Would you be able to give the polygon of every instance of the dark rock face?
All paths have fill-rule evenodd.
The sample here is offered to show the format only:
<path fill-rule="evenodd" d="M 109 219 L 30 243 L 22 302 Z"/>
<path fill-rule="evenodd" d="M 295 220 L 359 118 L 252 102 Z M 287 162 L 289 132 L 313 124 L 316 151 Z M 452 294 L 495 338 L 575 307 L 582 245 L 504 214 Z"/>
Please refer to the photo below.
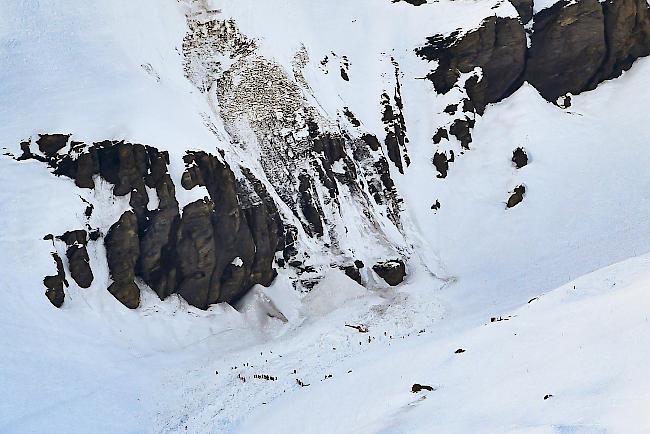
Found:
<path fill-rule="evenodd" d="M 603 8 L 597 0 L 581 0 L 575 3 L 560 2 L 536 15 L 534 24 L 526 78 L 545 98 L 553 102 L 566 93 L 579 93 L 587 88 L 603 62 L 606 55 Z"/>
<path fill-rule="evenodd" d="M 177 237 L 177 243 L 176 247 L 179 288 L 179 294 L 191 304 L 195 305 L 204 306 L 209 298 L 218 298 L 219 294 L 218 280 L 215 275 L 217 263 L 217 257 L 215 237 L 211 219 L 214 213 L 214 208 L 211 201 L 202 200 L 187 205 L 183 211 L 183 216 Z"/>
<path fill-rule="evenodd" d="M 391 286 L 396 286 L 403 282 L 406 275 L 406 268 L 404 262 L 398 259 L 396 260 L 391 260 L 379 263 L 373 266 L 373 270 L 383 279 Z"/>
<path fill-rule="evenodd" d="M 647 2 L 636 0 L 611 0 L 601 3 L 596 0 L 582 0 L 576 3 L 566 1 L 558 3 L 538 13 L 535 20 L 527 79 L 548 101 L 554 101 L 567 93 L 577 94 L 583 91 L 593 89 L 602 81 L 618 77 L 622 72 L 630 68 L 637 58 L 650 55 L 650 9 Z"/>
<path fill-rule="evenodd" d="M 469 73 L 478 67 L 483 69 L 483 79 L 470 78 L 466 84 L 467 93 L 478 113 L 482 113 L 487 104 L 499 101 L 508 96 L 522 84 L 526 61 L 526 34 L 518 20 L 511 18 L 489 17 L 484 20 L 480 28 L 457 39 L 458 34 L 453 34 L 448 37 L 440 36 L 429 38 L 428 45 L 416 50 L 418 55 L 428 60 L 439 60 L 439 67 L 428 76 L 438 93 L 447 93 L 456 83 L 461 73 Z"/>
<path fill-rule="evenodd" d="M 176 269 L 174 265 L 176 261 L 175 247 L 176 243 L 175 233 L 178 229 L 179 221 L 179 206 L 175 196 L 175 187 L 167 171 L 168 155 L 149 147 L 148 151 L 150 158 L 150 173 L 145 176 L 145 182 L 148 187 L 155 189 L 159 204 L 156 210 L 146 212 L 147 217 L 139 231 L 140 239 L 140 254 L 137 266 L 137 274 L 163 299 L 170 295 L 176 288 Z M 145 213 L 144 208 L 140 213 Z"/>
<path fill-rule="evenodd" d="M 497 102 L 509 96 L 526 80 L 534 86 L 544 98 L 551 102 L 568 93 L 576 94 L 593 89 L 602 81 L 617 77 L 631 66 L 637 58 L 650 55 L 650 8 L 645 0 L 609 0 L 601 3 L 597 0 L 564 0 L 535 14 L 530 48 L 526 48 L 526 35 L 522 24 L 517 20 L 509 18 L 487 17 L 479 29 L 463 35 L 455 32 L 448 36 L 439 35 L 429 38 L 427 45 L 416 50 L 417 54 L 428 60 L 439 60 L 439 67 L 428 76 L 439 93 L 447 93 L 457 82 L 460 73 L 469 73 L 476 67 L 483 69 L 483 78 L 469 77 L 464 86 L 478 114 L 482 114 L 487 104 Z M 524 23 L 528 22 L 532 13 L 532 3 L 528 0 L 512 0 Z"/>
<path fill-rule="evenodd" d="M 63 305 L 65 297 L 64 288 L 68 286 L 68 283 L 65 277 L 65 272 L 62 260 L 57 253 L 52 253 L 52 256 L 56 264 L 57 270 L 57 274 L 52 276 L 48 276 L 44 278 L 43 283 L 47 289 L 45 294 L 49 300 L 55 307 L 59 308 Z"/>
<path fill-rule="evenodd" d="M 85 230 L 68 231 L 59 238 L 66 243 L 67 247 L 66 254 L 72 279 L 82 288 L 87 288 L 91 286 L 94 278 L 89 262 L 90 261 L 86 246 L 88 242 L 87 233 Z"/>
<path fill-rule="evenodd" d="M 244 197 L 238 196 L 237 183 L 229 167 L 214 156 L 201 152 L 187 154 L 185 160 L 189 167 L 183 182 L 185 188 L 195 185 L 205 185 L 210 195 L 210 199 L 192 203 L 185 207 L 177 239 L 177 256 L 179 263 L 179 286 L 181 295 L 194 305 L 204 308 L 213 303 L 234 301 L 243 295 L 255 284 L 269 285 L 277 274 L 272 265 L 275 253 L 283 248 L 283 229 L 274 203 L 259 181 L 252 185 L 252 190 Z"/>
<path fill-rule="evenodd" d="M 507 208 L 512 208 L 516 206 L 522 202 L 524 198 L 526 191 L 526 187 L 523 185 L 517 186 L 514 190 L 507 203 Z"/>
<path fill-rule="evenodd" d="M 390 169 L 388 160 L 381 151 L 381 145 L 376 136 L 367 133 L 354 143 L 352 152 L 354 160 L 360 164 L 363 176 L 368 183 L 368 188 L 371 195 L 375 202 L 380 205 L 386 205 L 388 210 L 388 216 L 395 225 L 399 227 L 400 221 L 399 213 L 401 200 L 398 195 L 395 185 L 390 173 Z M 352 189 L 357 188 L 352 184 L 347 185 Z"/>
<path fill-rule="evenodd" d="M 385 143 L 390 161 L 393 162 L 400 172 L 404 173 L 404 162 L 407 167 L 410 163 L 406 147 L 409 141 L 407 135 L 407 131 L 405 119 L 403 113 L 403 102 L 401 93 L 400 72 L 396 65 L 395 72 L 396 85 L 392 100 L 390 96 L 386 93 L 382 94 L 381 99 L 381 104 L 383 107 L 382 121 L 385 126 L 385 130 L 386 134 Z"/>
<path fill-rule="evenodd" d="M 63 152 L 49 158 L 31 152 L 27 142 L 24 147 L 22 159 L 32 158 L 41 160 L 54 169 L 54 173 L 72 178 L 79 188 L 94 188 L 93 176 L 99 176 L 114 185 L 113 192 L 116 196 L 130 195 L 131 211 L 126 211 L 110 229 L 104 240 L 108 265 L 113 282 L 108 290 L 128 308 L 138 308 L 140 301 L 140 291 L 135 281 L 139 277 L 163 299 L 177 292 L 194 306 L 205 309 L 212 303 L 236 301 L 255 284 L 270 285 L 277 274 L 273 266 L 276 251 L 286 250 L 290 258 L 292 246 L 285 246 L 285 229 L 274 201 L 261 183 L 249 171 L 242 169 L 246 179 L 238 181 L 229 167 L 220 159 L 204 152 L 188 152 L 184 158 L 187 169 L 181 179 L 182 186 L 188 190 L 200 185 L 207 189 L 209 197 L 189 204 L 180 212 L 174 184 L 168 172 L 169 155 L 152 147 L 128 143 L 106 141 L 90 145 L 76 144 L 75 152 Z M 71 231 L 59 237 L 67 243 L 71 277 L 82 287 L 91 286 L 93 278 L 86 247 L 88 235 L 85 231 Z M 53 135 L 42 143 L 58 143 L 45 148 L 40 152 L 59 153 L 70 137 Z M 46 278 L 52 299 L 60 300 L 63 293 L 56 276 Z M 333 159 L 339 158 L 335 141 L 324 141 L 323 152 Z M 158 209 L 150 210 L 148 188 L 155 190 L 158 200 Z M 89 238 L 95 240 L 102 236 L 94 230 Z M 321 218 L 317 210 L 313 217 Z M 92 205 L 87 214 L 92 215 Z"/>
<path fill-rule="evenodd" d="M 646 1 L 640 0 L 610 0 L 602 3 L 605 20 L 604 24 L 607 53 L 598 73 L 592 79 L 589 87 L 594 87 L 600 82 L 618 77 L 623 71 L 628 70 L 636 59 L 650 55 L 650 9 Z"/>
<path fill-rule="evenodd" d="M 126 211 L 114 225 L 110 229 L 106 237 L 105 242 L 108 265 L 113 282 L 108 289 L 111 294 L 123 304 L 129 308 L 134 309 L 138 307 L 140 302 L 140 289 L 135 283 L 135 269 L 138 258 L 140 254 L 137 219 L 135 214 L 131 211 Z"/>
<path fill-rule="evenodd" d="M 300 206 L 305 219 L 309 222 L 311 231 L 319 236 L 323 236 L 324 232 L 323 225 L 317 203 L 316 203 L 312 194 L 313 187 L 311 177 L 306 174 L 300 174 L 299 179 Z"/>

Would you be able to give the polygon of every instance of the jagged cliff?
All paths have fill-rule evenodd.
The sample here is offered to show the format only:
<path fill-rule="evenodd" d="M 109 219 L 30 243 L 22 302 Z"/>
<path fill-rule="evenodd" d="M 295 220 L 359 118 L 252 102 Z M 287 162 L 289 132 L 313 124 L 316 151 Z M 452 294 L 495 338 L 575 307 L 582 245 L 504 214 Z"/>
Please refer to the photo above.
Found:
<path fill-rule="evenodd" d="M 339 268 L 360 284 L 373 286 L 376 282 L 398 285 L 418 258 L 409 215 L 395 178 L 410 171 L 410 142 L 402 89 L 404 77 L 398 58 L 384 53 L 383 89 L 375 95 L 377 126 L 373 127 L 349 105 L 339 104 L 336 116 L 322 107 L 323 96 L 313 88 L 314 60 L 305 45 L 296 50 L 289 70 L 260 49 L 260 41 L 242 32 L 234 19 L 223 18 L 220 11 L 201 2 L 184 1 L 186 30 L 181 49 L 183 73 L 213 112 L 201 114 L 208 128 L 218 137 L 229 142 L 229 149 L 207 152 L 188 145 L 177 162 L 158 144 L 144 145 L 102 137 L 89 145 L 71 135 L 45 131 L 22 143 L 18 160 L 37 160 L 49 166 L 53 173 L 73 180 L 77 188 L 91 190 L 101 181 L 109 184 L 114 198 L 128 198 L 128 207 L 103 231 L 91 225 L 91 215 L 103 203 L 88 203 L 85 227 L 46 236 L 49 240 L 66 244 L 65 262 L 53 251 L 57 274 L 44 278 L 48 298 L 57 306 L 63 305 L 67 283 L 65 269 L 80 288 L 88 288 L 94 281 L 88 245 L 103 243 L 111 281 L 108 291 L 129 308 L 139 307 L 141 284 L 149 286 L 162 300 L 175 293 L 202 310 L 215 303 L 237 301 L 255 285 L 270 286 L 279 271 L 291 278 L 296 289 L 308 291 L 330 267 Z M 594 88 L 603 81 L 618 77 L 640 57 L 650 54 L 650 12 L 645 0 L 584 0 L 558 3 L 534 13 L 532 1 L 512 2 L 520 17 L 497 14 L 484 17 L 476 29 L 462 29 L 430 37 L 424 45 L 410 47 L 425 68 L 426 62 L 436 62 L 436 68 L 427 75 L 437 93 L 454 95 L 443 111 L 452 120 L 434 127 L 432 165 L 437 179 L 447 178 L 452 163 L 471 147 L 476 120 L 488 110 L 488 105 L 508 98 L 527 81 L 551 102 L 567 107 L 571 96 Z M 331 51 L 316 63 L 319 70 L 346 86 L 354 77 L 354 58 Z M 506 207 L 513 208 L 523 201 L 527 190 L 523 183 L 512 188 Z M 513 162 L 519 170 L 528 163 L 525 149 L 520 147 L 514 151 Z M 191 193 L 193 200 L 179 200 L 179 189 Z M 170 164 L 184 169 L 173 177 L 169 171 Z M 430 208 L 435 213 L 443 205 L 436 199 Z M 373 248 L 358 242 L 365 237 L 375 243 Z M 143 69 L 159 81 L 150 65 Z M 408 1 L 413 6 L 425 6 L 425 1 Z"/>

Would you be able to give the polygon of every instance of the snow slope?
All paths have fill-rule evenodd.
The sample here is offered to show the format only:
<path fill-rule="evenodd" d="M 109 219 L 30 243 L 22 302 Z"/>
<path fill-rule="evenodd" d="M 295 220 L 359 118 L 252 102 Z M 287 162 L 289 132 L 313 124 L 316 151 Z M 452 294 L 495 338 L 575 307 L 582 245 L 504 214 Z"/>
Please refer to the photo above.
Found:
<path fill-rule="evenodd" d="M 620 78 L 577 97 L 566 111 L 546 102 L 527 85 L 477 119 L 472 149 L 457 157 L 444 181 L 434 176 L 432 134 L 450 119 L 442 110 L 456 95 L 438 96 L 422 77 L 432 68 L 412 51 L 433 34 L 472 29 L 487 15 L 514 16 L 514 8 L 503 2 L 442 1 L 419 7 L 376 0 L 318 2 L 231 0 L 203 3 L 221 18 L 233 18 L 242 33 L 258 42 L 260 54 L 281 66 L 292 81 L 296 53 L 304 47 L 310 57 L 304 69 L 304 98 L 335 126 L 355 136 L 367 131 L 382 136 L 380 94 L 395 87 L 394 59 L 399 66 L 412 165 L 402 174 L 390 167 L 403 203 L 404 231 L 387 237 L 411 255 L 408 280 L 402 287 L 364 289 L 333 268 L 307 297 L 300 295 L 282 273 L 270 289 L 256 288 L 237 309 L 221 304 L 203 313 L 174 296 L 162 302 L 146 288 L 141 308 L 129 312 L 107 292 L 108 271 L 101 244 L 90 254 L 96 280 L 87 291 L 71 285 L 63 310 L 54 309 L 43 295 L 42 278 L 53 270 L 50 252 L 62 248 L 43 240 L 43 235 L 83 227 L 85 206 L 71 181 L 54 177 L 39 163 L 0 156 L 0 390 L 0 432 L 431 432 L 630 433 L 650 431 L 647 374 L 647 303 L 650 199 L 647 172 L 650 156 L 645 103 L 649 97 L 650 61 L 642 60 Z M 67 0 L 0 0 L 0 147 L 17 156 L 19 141 L 43 132 L 67 132 L 82 140 L 120 139 L 152 144 L 171 152 L 171 173 L 176 181 L 183 171 L 181 157 L 187 149 L 226 150 L 226 160 L 250 164 L 262 179 L 256 156 L 232 141 L 213 99 L 197 90 L 183 73 L 182 42 L 187 31 L 186 14 L 198 5 L 186 2 L 101 0 L 90 6 Z M 115 199 L 106 185 L 84 198 L 104 205 L 94 223 L 106 230 L 129 204 Z M 349 235 L 346 246 L 371 256 L 381 249 L 362 235 Z M 516 146 L 525 146 L 532 161 L 523 170 L 515 170 L 509 160 Z M 520 207 L 505 210 L 509 191 L 524 182 L 528 193 Z M 267 316 L 268 298 L 289 319 L 287 324 Z M 347 106 L 363 124 L 357 129 L 341 114 Z M 349 59 L 349 83 L 339 76 L 342 55 Z M 412 394 L 412 383 L 432 385 L 436 391 Z M 188 204 L 202 193 L 194 191 L 181 201 Z M 367 335 L 346 325 L 368 325 Z M 443 205 L 436 213 L 430 209 L 436 199 Z M 489 324 L 491 316 L 511 319 Z M 274 382 L 254 375 L 278 376 Z"/>
<path fill-rule="evenodd" d="M 237 432 L 303 432 L 468 433 L 603 433 L 610 432 L 641 433 L 650 430 L 648 381 L 644 373 L 650 358 L 644 349 L 650 343 L 647 298 L 650 258 L 646 255 L 599 270 L 542 295 L 503 317 L 503 321 L 490 322 L 448 335 L 422 333 L 403 340 L 385 340 L 381 329 L 371 328 L 370 335 L 378 338 L 364 354 L 328 370 L 334 375 L 330 380 L 313 382 L 308 390 L 295 387 L 284 396 L 258 408 L 238 427 Z M 410 391 L 414 382 L 432 386 L 435 390 L 416 393 Z M 357 337 L 351 331 L 349 339 Z"/>

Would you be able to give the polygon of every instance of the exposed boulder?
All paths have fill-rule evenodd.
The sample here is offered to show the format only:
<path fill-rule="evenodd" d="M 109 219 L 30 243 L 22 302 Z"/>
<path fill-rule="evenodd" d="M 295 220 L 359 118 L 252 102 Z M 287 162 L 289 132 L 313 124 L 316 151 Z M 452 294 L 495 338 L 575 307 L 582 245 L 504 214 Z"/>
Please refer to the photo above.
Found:
<path fill-rule="evenodd" d="M 469 145 L 471 144 L 473 139 L 470 131 L 474 128 L 475 121 L 471 119 L 456 119 L 449 129 L 449 133 L 458 139 L 464 149 L 469 149 Z"/>
<path fill-rule="evenodd" d="M 435 390 L 432 386 L 415 383 L 412 387 L 411 390 L 412 393 L 418 393 L 422 391 L 433 391 Z"/>
<path fill-rule="evenodd" d="M 360 270 L 364 268 L 365 266 L 363 262 L 359 260 L 355 260 L 353 264 L 342 266 L 341 268 L 347 276 L 361 285 L 363 284 Z"/>
<path fill-rule="evenodd" d="M 87 288 L 91 286 L 94 278 L 89 261 L 90 261 L 87 249 L 88 238 L 85 230 L 68 231 L 59 238 L 66 243 L 67 247 L 66 254 L 71 277 L 81 288 Z"/>
<path fill-rule="evenodd" d="M 523 185 L 518 185 L 514 190 L 507 202 L 507 208 L 512 208 L 516 206 L 522 202 L 524 198 L 526 191 L 526 187 Z"/>
<path fill-rule="evenodd" d="M 439 144 L 442 140 L 443 138 L 447 140 L 450 138 L 446 129 L 441 127 L 436 132 L 432 139 L 434 144 Z"/>
<path fill-rule="evenodd" d="M 65 272 L 62 260 L 57 253 L 52 253 L 52 256 L 56 264 L 57 271 L 57 275 L 47 276 L 44 278 L 43 283 L 47 289 L 45 293 L 50 302 L 56 307 L 59 308 L 63 305 L 65 297 L 64 286 L 68 288 L 68 283 L 65 277 Z"/>
<path fill-rule="evenodd" d="M 449 104 L 444 110 L 444 112 L 453 116 L 454 115 L 455 115 L 458 110 L 458 104 Z"/>
<path fill-rule="evenodd" d="M 410 4 L 415 6 L 419 6 L 423 5 L 427 3 L 427 0 L 392 0 L 393 3 L 397 3 L 398 2 L 403 1 Z"/>
<path fill-rule="evenodd" d="M 445 153 L 436 152 L 433 157 L 432 161 L 438 172 L 437 178 L 446 178 L 449 167 L 448 161 L 447 157 Z"/>
<path fill-rule="evenodd" d="M 513 152 L 511 160 L 514 165 L 518 170 L 524 167 L 528 164 L 529 160 L 528 156 L 526 152 L 522 147 L 517 147 Z"/>
<path fill-rule="evenodd" d="M 378 275 L 383 279 L 391 286 L 396 286 L 403 282 L 406 275 L 406 268 L 404 263 L 401 259 L 396 259 L 378 263 L 372 267 L 377 275 Z"/>

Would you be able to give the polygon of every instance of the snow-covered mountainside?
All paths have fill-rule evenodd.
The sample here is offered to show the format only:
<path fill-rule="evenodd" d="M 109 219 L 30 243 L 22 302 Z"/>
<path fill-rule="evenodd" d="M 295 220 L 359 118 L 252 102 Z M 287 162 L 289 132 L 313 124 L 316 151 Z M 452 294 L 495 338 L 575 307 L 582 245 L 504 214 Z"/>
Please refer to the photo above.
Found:
<path fill-rule="evenodd" d="M 67 0 L 0 0 L 0 229 L 0 392 L 0 432 L 253 432 L 628 433 L 649 431 L 650 384 L 642 369 L 650 363 L 648 309 L 650 222 L 650 133 L 646 108 L 650 87 L 650 7 L 646 0 L 439 0 L 331 0 L 97 0 L 89 4 Z"/>

